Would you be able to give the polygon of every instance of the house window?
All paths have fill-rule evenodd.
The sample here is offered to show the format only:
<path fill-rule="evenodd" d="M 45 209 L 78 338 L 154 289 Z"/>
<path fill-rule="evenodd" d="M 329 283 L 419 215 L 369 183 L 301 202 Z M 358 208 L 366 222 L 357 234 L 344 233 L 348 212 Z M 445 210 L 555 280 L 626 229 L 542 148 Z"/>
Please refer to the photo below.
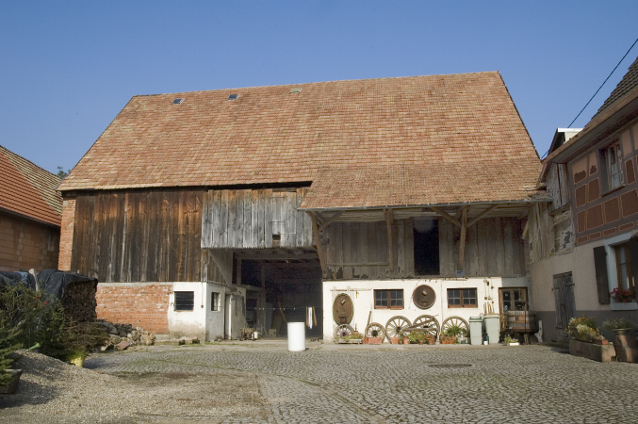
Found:
<path fill-rule="evenodd" d="M 611 190 L 621 186 L 623 182 L 622 155 L 619 143 L 616 143 L 604 150 L 604 156 L 607 179 L 607 190 Z"/>
<path fill-rule="evenodd" d="M 477 299 L 476 288 L 470 289 L 447 289 L 448 301 L 448 307 L 453 308 L 477 308 Z"/>
<path fill-rule="evenodd" d="M 194 291 L 175 291 L 174 294 L 174 311 L 193 311 L 194 307 Z"/>
<path fill-rule="evenodd" d="M 403 290 L 374 290 L 375 298 L 375 309 L 403 309 L 404 302 L 403 301 Z"/>
<path fill-rule="evenodd" d="M 415 219 L 414 224 L 414 255 L 415 271 L 416 275 L 423 276 L 440 275 L 439 264 L 439 238 L 438 221 L 433 219 Z"/>
<path fill-rule="evenodd" d="M 615 254 L 616 265 L 617 283 L 617 288 L 633 291 L 634 286 L 631 268 L 631 264 L 629 242 L 613 246 Z"/>
<path fill-rule="evenodd" d="M 211 292 L 211 311 L 220 311 L 221 309 L 220 300 L 221 298 L 220 293 L 215 292 Z"/>

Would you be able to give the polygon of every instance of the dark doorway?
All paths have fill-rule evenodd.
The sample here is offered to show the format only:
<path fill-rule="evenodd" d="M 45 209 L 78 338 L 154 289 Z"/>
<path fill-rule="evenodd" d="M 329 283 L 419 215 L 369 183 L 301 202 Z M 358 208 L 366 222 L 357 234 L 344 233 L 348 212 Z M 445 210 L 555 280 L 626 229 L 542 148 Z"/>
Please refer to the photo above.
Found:
<path fill-rule="evenodd" d="M 420 276 L 433 275 L 440 275 L 439 260 L 439 240 L 438 221 L 434 219 L 415 219 L 414 224 L 414 251 L 415 273 Z"/>

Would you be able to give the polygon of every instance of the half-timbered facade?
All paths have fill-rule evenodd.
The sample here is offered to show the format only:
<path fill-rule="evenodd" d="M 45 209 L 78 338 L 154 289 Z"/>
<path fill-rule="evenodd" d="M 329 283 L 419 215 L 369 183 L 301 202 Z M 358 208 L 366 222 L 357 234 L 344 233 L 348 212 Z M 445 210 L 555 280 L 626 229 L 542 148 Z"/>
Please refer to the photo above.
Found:
<path fill-rule="evenodd" d="M 99 278 L 98 316 L 133 322 L 156 332 L 207 337 L 236 337 L 243 326 L 283 335 L 288 321 L 306 321 L 308 335 L 331 340 L 341 326 L 362 331 L 376 322 L 384 328 L 396 318 L 441 325 L 445 322 L 467 322 L 471 316 L 531 306 L 526 245 L 522 237 L 529 207 L 549 198 L 535 187 L 541 163 L 499 73 L 483 73 L 328 82 L 133 97 L 62 184 L 68 230 L 61 237 L 73 247 L 63 253 L 59 268 L 79 271 Z"/>
<path fill-rule="evenodd" d="M 638 240 L 635 236 L 638 222 L 638 183 L 636 179 L 636 162 L 638 158 L 638 58 L 622 80 L 584 129 L 558 129 L 549 153 L 543 164 L 540 183 L 552 197 L 552 203 L 537 204 L 530 212 L 529 231 L 533 296 L 539 318 L 543 319 L 546 338 L 557 340 L 565 337 L 564 331 L 570 319 L 585 314 L 599 319 L 623 317 L 638 320 L 638 307 L 635 300 L 634 276 L 638 274 Z M 622 302 L 609 294 L 615 289 L 623 289 L 631 292 L 629 301 Z"/>

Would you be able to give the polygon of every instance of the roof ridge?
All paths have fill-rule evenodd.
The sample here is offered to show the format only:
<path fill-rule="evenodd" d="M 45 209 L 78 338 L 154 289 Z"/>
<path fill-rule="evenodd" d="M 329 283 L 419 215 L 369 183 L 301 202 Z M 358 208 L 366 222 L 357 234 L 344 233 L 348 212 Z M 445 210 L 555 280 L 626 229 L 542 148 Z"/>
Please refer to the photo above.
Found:
<path fill-rule="evenodd" d="M 144 97 L 168 95 L 192 93 L 198 93 L 216 91 L 223 91 L 262 88 L 270 88 L 294 86 L 347 82 L 358 82 L 378 80 L 378 81 L 413 78 L 430 78 L 452 76 L 464 76 L 484 74 L 491 74 L 495 73 L 501 75 L 497 69 L 493 71 L 484 71 L 460 73 L 437 74 L 431 75 L 418 75 L 391 77 L 370 78 L 350 79 L 323 81 L 318 81 L 301 83 L 283 84 L 278 84 L 237 87 L 222 88 L 205 90 L 184 91 L 160 93 L 148 94 L 143 94 L 133 95 L 133 97 Z"/>

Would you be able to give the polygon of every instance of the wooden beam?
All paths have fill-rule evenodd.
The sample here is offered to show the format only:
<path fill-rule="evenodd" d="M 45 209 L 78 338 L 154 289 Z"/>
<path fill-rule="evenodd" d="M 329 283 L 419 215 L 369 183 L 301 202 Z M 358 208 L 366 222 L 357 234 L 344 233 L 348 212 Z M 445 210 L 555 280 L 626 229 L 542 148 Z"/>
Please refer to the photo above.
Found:
<path fill-rule="evenodd" d="M 499 206 L 498 204 L 494 204 L 478 215 L 471 220 L 467 225 L 467 227 L 469 227 L 473 225 L 489 213 L 495 209 Z"/>
<path fill-rule="evenodd" d="M 392 236 L 392 230 L 393 214 L 391 209 L 385 209 L 385 215 L 387 231 L 388 256 L 389 264 L 389 270 L 392 274 L 394 271 L 393 257 L 394 257 L 393 251 Z"/>
<path fill-rule="evenodd" d="M 318 218 L 314 212 L 308 212 L 310 216 L 312 222 L 313 228 L 313 234 L 320 263 L 322 271 L 322 275 L 326 273 L 326 264 L 325 260 L 323 256 L 322 247 L 319 228 Z"/>
<path fill-rule="evenodd" d="M 460 228 L 462 226 L 461 222 L 445 212 L 437 207 L 431 207 L 431 209 L 440 215 L 445 219 Z"/>
<path fill-rule="evenodd" d="M 469 207 L 464 207 L 461 213 L 461 225 L 460 244 L 458 270 L 464 270 L 464 263 L 465 249 L 467 229 L 468 225 L 467 224 L 467 216 Z"/>
<path fill-rule="evenodd" d="M 346 211 L 341 211 L 336 213 L 329 219 L 320 226 L 319 231 L 323 231 L 326 228 L 343 214 Z"/>
<path fill-rule="evenodd" d="M 246 252 L 236 253 L 236 257 L 242 260 L 298 260 L 313 259 L 317 259 L 317 255 L 315 252 L 298 254 L 282 252 L 280 253 L 273 252 L 263 253 L 257 252 Z"/>

